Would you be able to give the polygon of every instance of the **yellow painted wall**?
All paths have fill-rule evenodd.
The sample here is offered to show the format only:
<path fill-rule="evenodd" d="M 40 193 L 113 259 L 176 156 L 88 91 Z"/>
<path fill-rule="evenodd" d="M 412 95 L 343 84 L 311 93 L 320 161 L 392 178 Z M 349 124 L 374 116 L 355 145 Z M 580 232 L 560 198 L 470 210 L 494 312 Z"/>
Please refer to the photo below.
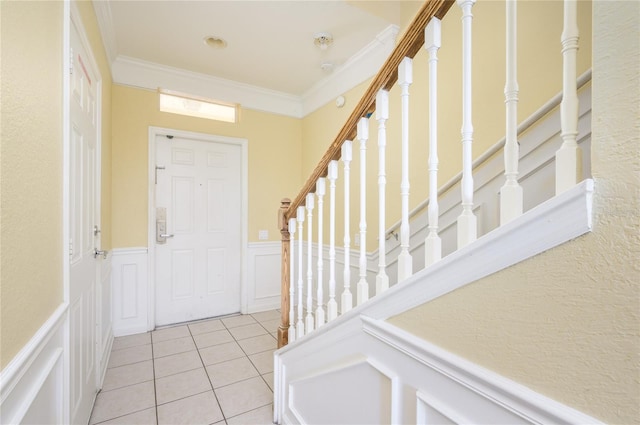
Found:
<path fill-rule="evenodd" d="M 619 1 L 615 2 L 594 2 L 593 103 L 591 162 L 595 183 L 593 232 L 391 319 L 392 323 L 461 356 L 608 423 L 627 424 L 640 423 L 640 239 L 640 103 L 640 3 Z"/>
<path fill-rule="evenodd" d="M 481 0 L 473 7 L 473 34 L 473 157 L 477 158 L 505 136 L 505 108 L 504 104 L 505 66 L 504 52 L 505 14 L 504 2 Z M 518 110 L 519 122 L 527 118 L 561 90 L 562 60 L 560 39 L 562 28 L 562 1 L 518 1 L 518 80 L 520 88 Z M 461 129 L 462 122 L 461 101 L 461 11 L 455 4 L 442 21 L 442 47 L 438 54 L 438 151 L 439 163 L 438 186 L 442 186 L 462 170 Z M 409 209 L 413 208 L 428 197 L 428 54 L 423 48 L 413 60 L 413 83 L 410 87 L 409 168 L 410 192 Z M 303 118 L 303 177 L 305 181 L 368 86 L 368 81 L 346 93 L 347 105 L 340 111 L 332 102 Z M 386 124 L 387 132 L 386 166 L 387 188 L 386 229 L 399 220 L 401 211 L 400 185 L 401 177 L 401 118 L 400 89 L 396 84 L 390 92 L 390 117 Z M 374 115 L 370 120 L 370 138 L 367 144 L 367 214 L 368 230 L 367 251 L 377 249 L 378 202 L 377 187 L 378 162 L 377 141 L 377 122 Z M 591 1 L 579 1 L 578 6 L 579 27 L 581 36 L 578 63 L 578 75 L 591 68 Z M 359 143 L 354 140 L 351 168 L 351 214 L 350 229 L 352 245 L 359 221 Z M 341 162 L 337 189 L 336 240 L 342 241 L 343 231 L 342 201 L 343 197 L 342 166 Z M 408 25 L 420 3 L 408 2 L 403 8 L 403 25 Z"/>
<path fill-rule="evenodd" d="M 63 2 L 0 2 L 2 25 L 2 45 L 1 184 L 2 207 L 1 258 L 0 365 L 3 369 L 29 340 L 63 300 L 62 251 L 62 112 Z M 111 147 L 111 77 L 91 2 L 78 2 L 80 14 L 103 79 L 102 130 L 102 246 L 109 250 L 111 241 L 110 227 Z"/>
<path fill-rule="evenodd" d="M 1 243 L 0 367 L 4 368 L 63 301 L 62 260 L 62 44 L 63 2 L 17 2 L 1 1 L 0 5 L 1 25 L 1 188 L 2 216 Z"/>
<path fill-rule="evenodd" d="M 152 126 L 248 139 L 249 173 L 249 221 L 248 225 L 249 241 L 258 241 L 258 230 L 265 229 L 269 231 L 269 238 L 273 241 L 281 239 L 277 223 L 277 214 L 281 198 L 292 197 L 301 185 L 300 161 L 301 155 L 301 120 L 242 108 L 240 123 L 233 124 L 160 112 L 158 105 L 158 93 L 114 84 L 112 95 L 113 138 L 112 153 L 112 188 L 113 198 L 112 215 L 113 223 L 112 242 L 114 247 L 147 246 L 148 204 L 148 128 Z"/>

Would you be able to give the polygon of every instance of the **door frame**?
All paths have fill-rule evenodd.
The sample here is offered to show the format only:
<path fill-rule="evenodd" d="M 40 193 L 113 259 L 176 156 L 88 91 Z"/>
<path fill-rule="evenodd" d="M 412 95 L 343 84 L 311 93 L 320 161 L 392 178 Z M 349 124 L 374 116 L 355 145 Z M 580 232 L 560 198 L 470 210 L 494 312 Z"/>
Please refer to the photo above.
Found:
<path fill-rule="evenodd" d="M 155 242 L 156 201 L 155 196 L 156 137 L 166 135 L 198 141 L 236 145 L 241 147 L 241 225 L 240 298 L 241 314 L 247 314 L 247 276 L 248 226 L 248 139 L 216 135 L 196 132 L 149 126 L 148 153 L 148 292 L 148 306 L 147 328 L 152 331 L 155 327 L 156 305 L 155 260 L 156 255 Z"/>

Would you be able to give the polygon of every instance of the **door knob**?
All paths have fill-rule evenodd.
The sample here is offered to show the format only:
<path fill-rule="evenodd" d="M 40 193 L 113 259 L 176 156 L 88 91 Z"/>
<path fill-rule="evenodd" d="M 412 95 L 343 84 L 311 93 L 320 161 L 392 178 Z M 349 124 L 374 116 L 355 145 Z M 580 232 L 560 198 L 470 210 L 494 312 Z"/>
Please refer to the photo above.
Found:
<path fill-rule="evenodd" d="M 171 238 L 175 237 L 174 236 L 174 234 L 160 234 L 159 237 L 162 238 L 166 239 Z"/>

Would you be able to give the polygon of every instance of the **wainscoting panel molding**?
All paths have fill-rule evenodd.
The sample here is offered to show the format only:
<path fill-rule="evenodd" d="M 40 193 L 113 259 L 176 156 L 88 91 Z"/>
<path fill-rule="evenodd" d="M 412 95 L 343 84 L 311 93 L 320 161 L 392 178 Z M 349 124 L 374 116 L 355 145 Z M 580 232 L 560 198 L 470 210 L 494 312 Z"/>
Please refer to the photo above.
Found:
<path fill-rule="evenodd" d="M 64 377 L 65 363 L 66 332 L 68 316 L 68 303 L 62 303 L 24 347 L 0 374 L 0 423 L 5 424 L 30 423 L 38 424 L 45 423 L 68 423 L 68 410 L 65 406 L 66 381 Z"/>
<path fill-rule="evenodd" d="M 246 312 L 251 313 L 279 308 L 280 307 L 281 263 L 281 242 L 252 242 L 248 244 L 248 268 L 247 301 Z"/>
<path fill-rule="evenodd" d="M 148 331 L 148 306 L 149 294 L 148 269 L 148 257 L 147 248 L 124 248 L 112 250 L 112 289 L 113 311 L 113 336 L 121 336 L 144 332 Z"/>

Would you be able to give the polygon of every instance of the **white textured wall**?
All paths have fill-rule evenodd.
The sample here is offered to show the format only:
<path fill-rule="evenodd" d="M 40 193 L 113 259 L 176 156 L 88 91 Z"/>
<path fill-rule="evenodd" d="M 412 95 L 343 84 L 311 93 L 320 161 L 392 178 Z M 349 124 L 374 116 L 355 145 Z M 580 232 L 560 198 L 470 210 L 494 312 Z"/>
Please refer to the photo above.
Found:
<path fill-rule="evenodd" d="M 595 1 L 593 7 L 593 80 L 592 173 L 596 183 L 593 232 L 571 242 L 391 319 L 392 323 L 572 407 L 610 423 L 640 423 L 640 136 L 640 45 L 640 3 L 635 1 Z"/>

